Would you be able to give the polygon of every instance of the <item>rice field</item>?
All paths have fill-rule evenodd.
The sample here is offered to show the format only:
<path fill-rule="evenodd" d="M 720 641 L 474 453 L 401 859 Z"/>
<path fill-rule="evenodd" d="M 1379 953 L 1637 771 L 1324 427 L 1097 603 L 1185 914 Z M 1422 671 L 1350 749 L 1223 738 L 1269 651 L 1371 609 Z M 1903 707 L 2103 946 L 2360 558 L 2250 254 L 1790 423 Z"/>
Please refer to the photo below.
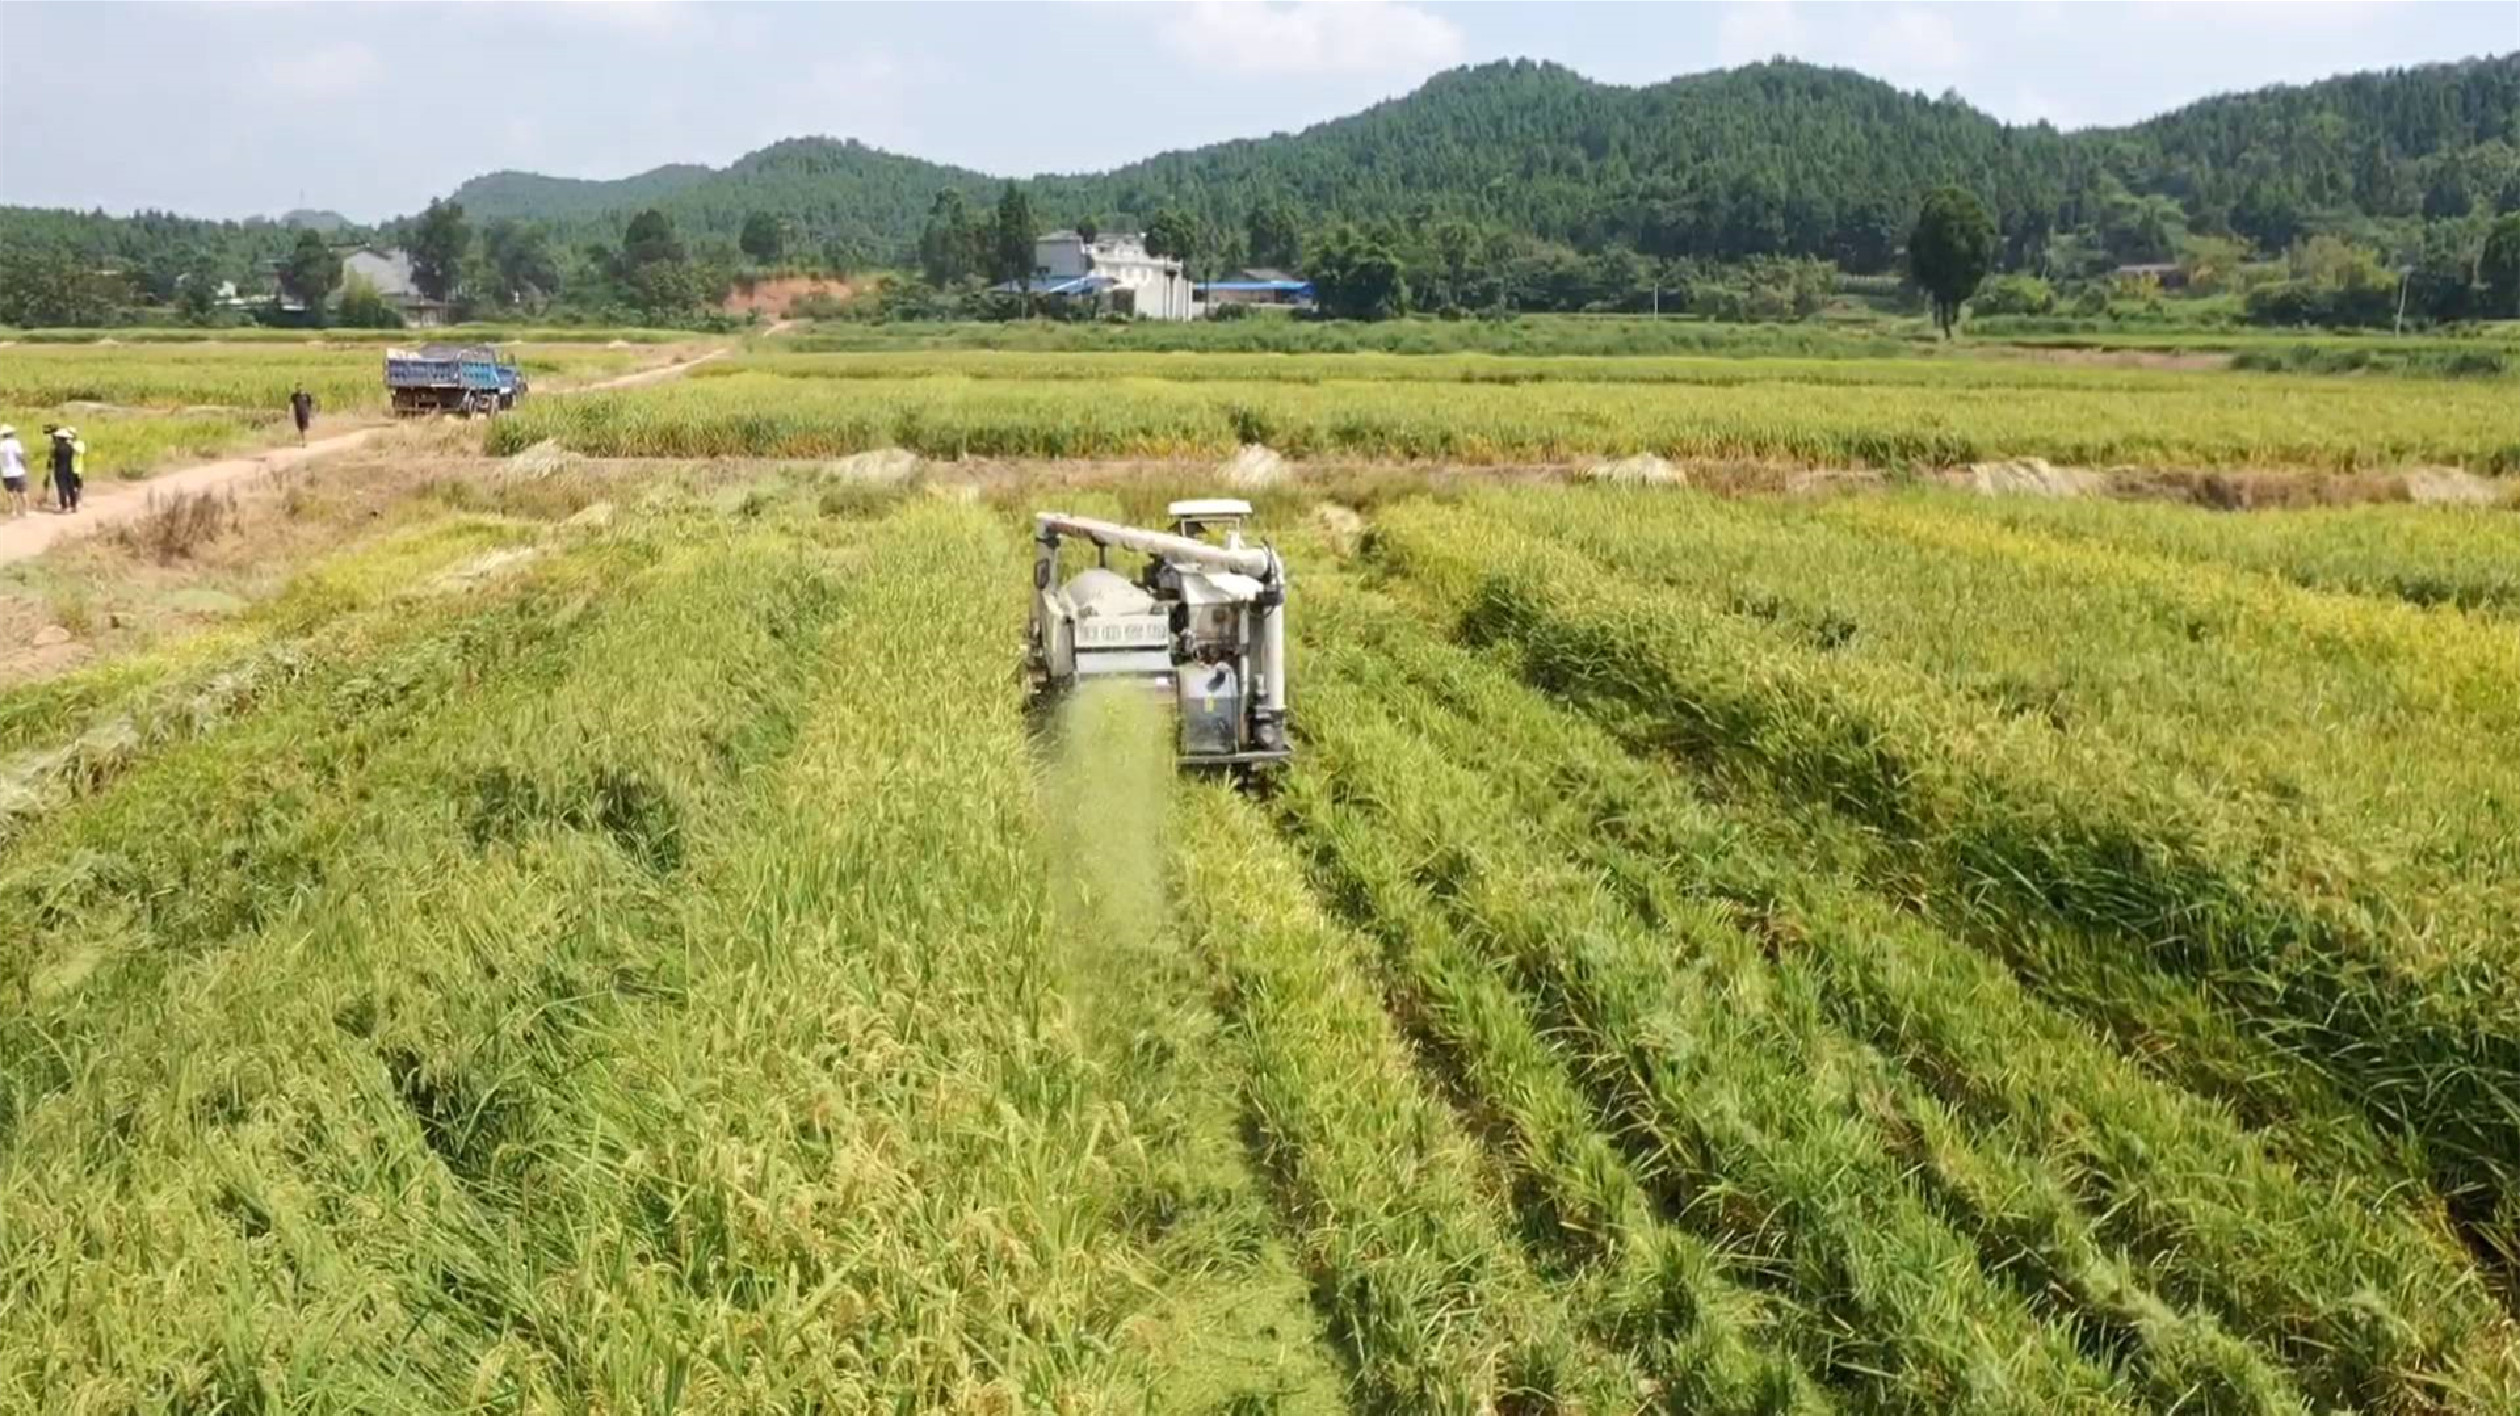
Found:
<path fill-rule="evenodd" d="M 141 349 L 115 349 L 69 344 L 0 348 L 0 402 L 15 406 L 56 406 L 82 402 L 157 409 L 212 408 L 285 411 L 291 390 L 303 385 L 327 412 L 374 412 L 384 408 L 381 345 L 329 347 L 169 343 Z M 582 378 L 626 371 L 657 358 L 653 351 L 530 346 L 514 351 L 530 377 L 553 379 Z M 428 332 L 398 331 L 398 343 L 420 342 Z"/>
<path fill-rule="evenodd" d="M 1296 763 L 1263 793 L 1173 775 L 1163 711 L 1128 693 L 1028 706 L 1016 669 L 1031 493 L 707 465 L 596 473 L 540 513 L 492 501 L 336 554 L 214 636 L 0 694 L 0 1407 L 34 1410 L 912 1410 L 2494 1413 L 2520 1409 L 2520 1035 L 2515 658 L 2500 599 L 2403 588 L 2485 582 L 2504 535 L 2494 517 L 2372 509 L 2228 516 L 2100 503 L 2030 508 L 1922 494 L 1791 502 L 1597 486 L 1465 487 L 1396 475 L 1260 493 L 1262 523 L 1294 565 Z M 1076 511 L 1144 519 L 1197 483 L 1065 480 Z M 1336 491 L 1365 518 L 1361 537 L 1316 506 Z"/>
<path fill-rule="evenodd" d="M 380 343 L 314 346 L 302 339 L 286 343 L 208 343 L 169 341 L 132 349 L 59 342 L 0 348 L 0 420 L 16 426 L 32 450 L 46 424 L 75 425 L 88 444 L 90 476 L 140 478 L 172 461 L 215 457 L 283 434 L 291 391 L 302 386 L 317 399 L 320 417 L 381 415 L 385 407 Z M 517 351 L 529 377 L 564 383 L 622 373 L 665 357 L 659 350 L 529 346 Z M 423 332 L 396 331 L 406 341 Z"/>
<path fill-rule="evenodd" d="M 1024 354 L 954 352 L 895 356 L 765 354 L 675 387 L 546 403 L 490 433 L 494 455 L 550 439 L 583 453 L 614 457 L 825 457 L 896 445 L 933 458 L 1213 458 L 1255 441 L 1292 457 L 1485 465 L 1577 462 L 1647 453 L 1678 459 L 1907 470 L 2028 456 L 2093 468 L 2356 471 L 2442 465 L 2490 475 L 2520 468 L 2520 404 L 2505 383 L 2084 367 L 1991 360 L 1500 359 L 1489 356 Z"/>

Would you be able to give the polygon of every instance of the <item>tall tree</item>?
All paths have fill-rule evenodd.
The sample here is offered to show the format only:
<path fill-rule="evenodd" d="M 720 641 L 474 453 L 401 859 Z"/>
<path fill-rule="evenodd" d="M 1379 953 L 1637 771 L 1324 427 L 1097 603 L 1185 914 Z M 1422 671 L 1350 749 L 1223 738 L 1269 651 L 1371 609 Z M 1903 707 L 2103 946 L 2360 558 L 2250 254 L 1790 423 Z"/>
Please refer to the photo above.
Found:
<path fill-rule="evenodd" d="M 1915 281 L 1932 296 L 1935 318 L 1946 339 L 1950 338 L 1961 307 L 1992 268 L 1996 245 L 1995 225 L 1983 202 L 1964 188 L 1945 186 L 1927 194 L 1909 242 L 1909 261 Z"/>
<path fill-rule="evenodd" d="M 175 301 L 186 323 L 201 325 L 211 324 L 216 316 L 224 278 L 219 263 L 206 253 L 195 253 L 177 284 Z"/>
<path fill-rule="evenodd" d="M 2520 212 L 2497 218 L 2487 235 L 2478 269 L 2479 283 L 2484 287 L 2487 316 L 2495 318 L 2520 318 Z"/>
<path fill-rule="evenodd" d="M 1406 311 L 1408 294 L 1402 262 L 1387 242 L 1342 224 L 1318 241 L 1308 243 L 1307 275 L 1314 286 L 1317 305 L 1324 314 L 1341 319 L 1378 320 L 1396 316 Z"/>
<path fill-rule="evenodd" d="M 783 256 L 785 245 L 785 233 L 780 219 L 771 212 L 757 210 L 747 216 L 742 227 L 738 244 L 743 253 L 758 265 L 775 265 Z"/>
<path fill-rule="evenodd" d="M 341 278 L 342 263 L 320 234 L 311 229 L 299 233 L 289 254 L 278 270 L 278 281 L 283 292 L 320 317 L 325 303 Z"/>
<path fill-rule="evenodd" d="M 473 237 L 462 207 L 451 200 L 431 200 L 415 227 L 409 246 L 413 282 L 424 296 L 434 300 L 449 300 L 455 292 L 462 263 Z"/>
<path fill-rule="evenodd" d="M 626 228 L 620 257 L 621 277 L 636 305 L 653 315 L 688 309 L 700 301 L 699 283 L 669 218 L 653 207 L 633 217 Z"/>
<path fill-rule="evenodd" d="M 1147 250 L 1151 256 L 1182 260 L 1186 267 L 1200 256 L 1203 247 L 1201 227 L 1193 217 L 1176 207 L 1168 207 L 1159 211 L 1150 221 L 1145 236 Z"/>
<path fill-rule="evenodd" d="M 977 242 L 974 224 L 961 192 L 946 188 L 935 196 L 917 245 L 918 262 L 927 281 L 940 287 L 958 283 L 976 273 L 975 257 Z"/>
<path fill-rule="evenodd" d="M 685 260 L 685 251 L 669 218 L 659 210 L 650 207 L 632 217 L 624 232 L 621 253 L 625 268 L 632 271 L 647 265 Z"/>
<path fill-rule="evenodd" d="M 1283 202 L 1271 200 L 1253 206 L 1246 216 L 1246 249 L 1249 262 L 1260 267 L 1292 269 L 1300 264 L 1302 256 L 1300 227 L 1295 212 Z"/>
<path fill-rule="evenodd" d="M 483 245 L 494 292 L 503 305 L 534 304 L 558 291 L 561 279 L 557 257 L 547 232 L 539 226 L 505 220 L 492 222 L 483 232 Z"/>
<path fill-rule="evenodd" d="M 1036 242 L 1039 234 L 1028 198 L 1016 184 L 1010 180 L 1005 186 L 997 205 L 992 231 L 992 277 L 1000 281 L 1028 281 L 1034 273 Z"/>
<path fill-rule="evenodd" d="M 26 246 L 15 247 L 0 241 L 0 325 L 20 328 L 103 324 L 112 311 L 110 292 L 79 260 L 60 250 Z"/>

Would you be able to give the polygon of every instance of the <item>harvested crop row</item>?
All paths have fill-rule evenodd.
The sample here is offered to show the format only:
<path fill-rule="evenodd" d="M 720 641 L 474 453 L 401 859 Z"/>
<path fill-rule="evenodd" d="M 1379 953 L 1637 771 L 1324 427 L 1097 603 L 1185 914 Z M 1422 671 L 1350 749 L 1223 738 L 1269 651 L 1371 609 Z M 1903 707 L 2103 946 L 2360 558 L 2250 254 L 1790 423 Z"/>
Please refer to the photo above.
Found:
<path fill-rule="evenodd" d="M 1632 757 L 1606 732 L 1554 706 L 1492 664 L 1445 644 L 1377 599 L 1316 578 L 1307 593 L 1311 633 L 1324 639 L 1307 662 L 1366 687 L 1439 753 L 1485 763 L 1490 793 L 1648 899 L 1667 891 L 1730 901 L 1744 923 L 1780 940 L 1776 968 L 1807 977 L 1838 1025 L 1896 1058 L 1976 1133 L 2073 1184 L 2075 1203 L 2100 1216 L 2091 1238 L 2129 1253 L 2144 1284 L 2213 1309 L 2232 1330 L 2271 1343 L 2322 1405 L 2493 1410 L 2520 1391 L 2520 1346 L 2492 1296 L 2437 1225 L 2388 1195 L 2386 1177 L 2307 1177 L 2270 1160 L 2221 1113 L 2159 1085 L 2030 998 L 1984 957 L 1838 880 L 1805 833 L 1746 811 L 1737 798 L 1719 813 L 1692 796 L 1670 772 Z M 1984 1186 L 1964 1138 L 1918 1128 L 1923 1162 L 1956 1183 Z"/>
<path fill-rule="evenodd" d="M 2304 886 L 2331 848 L 2324 838 L 2287 832 L 2279 815 L 2243 816 L 2201 786 L 2163 778 L 2139 752 L 2102 734 L 2061 731 L 2047 716 L 1996 713 L 1901 663 L 1839 653 L 1790 618 L 1731 613 L 1694 595 L 1639 587 L 1588 558 L 1543 545 L 1476 515 L 1412 508 L 1385 519 L 1381 543 L 1391 564 L 1420 575 L 1484 637 L 1512 645 L 1535 683 L 1641 713 L 1640 731 L 1660 746 L 1819 800 L 1898 839 L 1935 867 L 1962 912 L 2051 914 L 2142 942 L 2162 966 L 2202 979 L 2274 1043 L 2326 1065 L 2378 1116 L 2426 1137 L 2450 1189 L 2520 1170 L 2520 1137 L 2506 1119 L 2520 1113 L 2520 1014 L 2505 1002 L 2512 982 L 2480 936 L 2422 945 Z M 2299 858 L 2287 871 L 2268 864 L 2278 847 Z M 1565 532 L 1585 540 L 1589 525 L 1576 519 Z"/>
<path fill-rule="evenodd" d="M 935 377 L 824 381 L 745 372 L 671 387 L 542 402 L 494 425 L 487 446 L 508 455 L 547 438 L 593 456 L 817 458 L 897 445 L 931 457 L 1214 457 L 1255 441 L 1291 456 L 1433 460 L 1477 464 L 1551 462 L 1648 452 L 1678 458 L 1770 460 L 1829 467 L 1947 466 L 2027 454 L 2084 465 L 2354 469 L 2444 462 L 2487 472 L 2520 464 L 2504 392 L 2488 386 L 2357 385 L 2338 391 L 2283 383 L 2237 391 L 2212 381 L 2155 393 L 2060 389 L 2032 399 L 2005 388 L 1845 387 L 1822 399 L 1791 383 L 1732 388 L 1568 383 L 1452 387 L 1362 382 L 1292 383 L 1120 379 L 1081 389 L 1074 381 Z"/>
<path fill-rule="evenodd" d="M 1580 1339 L 1569 1316 L 1524 1265 L 1483 1188 L 1473 1149 L 1440 1103 L 1426 1093 L 1369 980 L 1366 948 L 1309 903 L 1301 872 L 1254 811 L 1216 789 L 1190 791 L 1177 816 L 1176 870 L 1186 927 L 1224 980 L 1265 1160 L 1282 1182 L 1291 1226 L 1356 1374 L 1364 1404 L 1377 1410 L 1469 1412 L 1507 1407 L 1619 1409 L 1633 1401 L 1636 1374 Z"/>

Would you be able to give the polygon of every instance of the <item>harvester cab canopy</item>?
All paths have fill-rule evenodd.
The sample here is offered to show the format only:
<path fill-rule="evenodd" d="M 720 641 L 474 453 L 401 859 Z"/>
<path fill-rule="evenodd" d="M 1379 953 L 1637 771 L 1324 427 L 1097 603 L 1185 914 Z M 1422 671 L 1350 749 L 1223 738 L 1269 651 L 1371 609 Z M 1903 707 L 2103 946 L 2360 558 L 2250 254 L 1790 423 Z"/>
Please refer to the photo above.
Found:
<path fill-rule="evenodd" d="M 1140 682 L 1174 700 L 1180 728 L 1179 757 L 1185 766 L 1225 766 L 1243 770 L 1283 761 L 1290 755 L 1284 615 L 1287 572 L 1273 547 L 1246 545 L 1241 531 L 1252 510 L 1246 501 L 1222 498 L 1178 501 L 1169 505 L 1170 532 L 1053 512 L 1038 513 L 1028 663 L 1037 688 L 1059 692 L 1091 678 Z M 1097 564 L 1059 583 L 1059 546 L 1068 537 L 1086 540 L 1102 551 Z M 1107 566 L 1108 551 L 1115 546 L 1148 557 L 1142 575 L 1133 581 Z"/>
<path fill-rule="evenodd" d="M 1224 545 L 1234 548 L 1242 547 L 1241 528 L 1253 513 L 1248 501 L 1231 498 L 1182 499 L 1170 503 L 1167 509 L 1175 534 L 1197 539 L 1212 532 L 1221 533 Z"/>

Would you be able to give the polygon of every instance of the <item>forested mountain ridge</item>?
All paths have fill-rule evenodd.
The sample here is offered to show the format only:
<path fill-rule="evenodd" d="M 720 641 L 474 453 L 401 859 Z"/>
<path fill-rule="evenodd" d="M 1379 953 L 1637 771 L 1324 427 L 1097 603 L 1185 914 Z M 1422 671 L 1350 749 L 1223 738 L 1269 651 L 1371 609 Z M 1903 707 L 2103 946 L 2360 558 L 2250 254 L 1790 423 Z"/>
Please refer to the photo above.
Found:
<path fill-rule="evenodd" d="M 2345 236 L 2372 262 L 2440 268 L 2448 284 L 2472 284 L 2485 222 L 2520 207 L 2520 53 L 2212 97 L 2128 127 L 2064 133 L 2046 125 L 2006 125 L 1951 95 L 1933 99 L 1854 72 L 1781 60 L 1632 87 L 1596 82 L 1559 65 L 1517 59 L 1452 69 L 1405 95 L 1303 130 L 1160 154 L 1104 172 L 1043 176 L 1020 183 L 1039 224 L 1170 225 L 1210 269 L 1227 262 L 1294 264 L 1294 250 L 1341 222 L 1392 232 L 1437 304 L 1478 304 L 1462 272 L 1499 269 L 1509 252 L 1526 273 L 1511 300 L 1576 309 L 1643 288 L 1652 263 L 1811 256 L 1860 274 L 1894 269 L 1924 191 L 1947 182 L 1974 190 L 1995 215 L 2002 266 L 2080 280 L 2119 263 L 2174 260 L 2212 237 L 2233 251 L 2278 254 L 2312 234 Z M 468 220 L 551 243 L 564 267 L 601 272 L 634 213 L 656 209 L 703 259 L 734 267 L 747 220 L 771 221 L 781 257 L 847 268 L 910 262 L 941 192 L 985 210 L 1002 179 L 827 137 L 776 142 L 720 169 L 679 163 L 610 182 L 495 171 L 453 192 Z M 295 234 L 286 224 L 0 208 L 0 256 L 12 251 L 135 275 L 144 292 L 168 300 L 185 273 L 240 280 L 286 251 Z"/>
<path fill-rule="evenodd" d="M 752 213 L 764 211 L 783 218 L 808 239 L 810 249 L 830 252 L 849 264 L 893 260 L 915 238 L 922 217 L 939 190 L 950 187 L 976 196 L 993 190 L 993 180 L 981 174 L 893 154 L 850 140 L 799 137 L 770 144 L 721 169 L 687 165 L 659 168 L 612 184 L 500 172 L 459 186 L 452 198 L 476 219 L 516 218 L 552 223 L 569 236 L 612 237 L 629 213 L 652 207 L 666 212 L 680 229 L 702 235 L 735 236 Z"/>
<path fill-rule="evenodd" d="M 1296 132 L 1162 154 L 1102 173 L 1046 176 L 1024 183 L 1045 219 L 1142 222 L 1169 205 L 1231 231 L 1257 206 L 1277 201 L 1318 219 L 1411 221 L 1449 216 L 1584 248 L 1626 246 L 1648 255 L 1811 254 L 1860 270 L 1886 266 L 1924 188 L 1955 181 L 1986 198 L 2017 262 L 2053 232 L 2143 217 L 2146 197 L 2176 204 L 2150 220 L 2243 237 L 2267 249 L 2342 223 L 2435 219 L 2520 205 L 2520 53 L 2211 98 L 2126 128 L 2062 133 L 2046 125 L 2008 126 L 1951 96 L 1932 99 L 1853 72 L 1779 60 L 1632 88 L 1600 83 L 1555 64 L 1504 60 L 1441 73 L 1408 95 Z M 609 184 L 501 175 L 474 181 L 454 194 L 474 214 L 554 221 L 567 229 L 655 205 L 692 232 L 730 235 L 757 209 L 788 218 L 812 244 L 864 247 L 860 259 L 898 259 L 938 190 L 985 196 L 993 179 L 843 141 L 808 138 L 777 143 L 716 172 L 674 167 Z"/>
<path fill-rule="evenodd" d="M 717 170 L 701 164 L 668 164 L 622 179 L 605 180 L 556 177 L 514 170 L 498 171 L 468 180 L 457 189 L 452 198 L 481 219 L 511 218 L 545 220 L 638 209 L 720 175 Z"/>

